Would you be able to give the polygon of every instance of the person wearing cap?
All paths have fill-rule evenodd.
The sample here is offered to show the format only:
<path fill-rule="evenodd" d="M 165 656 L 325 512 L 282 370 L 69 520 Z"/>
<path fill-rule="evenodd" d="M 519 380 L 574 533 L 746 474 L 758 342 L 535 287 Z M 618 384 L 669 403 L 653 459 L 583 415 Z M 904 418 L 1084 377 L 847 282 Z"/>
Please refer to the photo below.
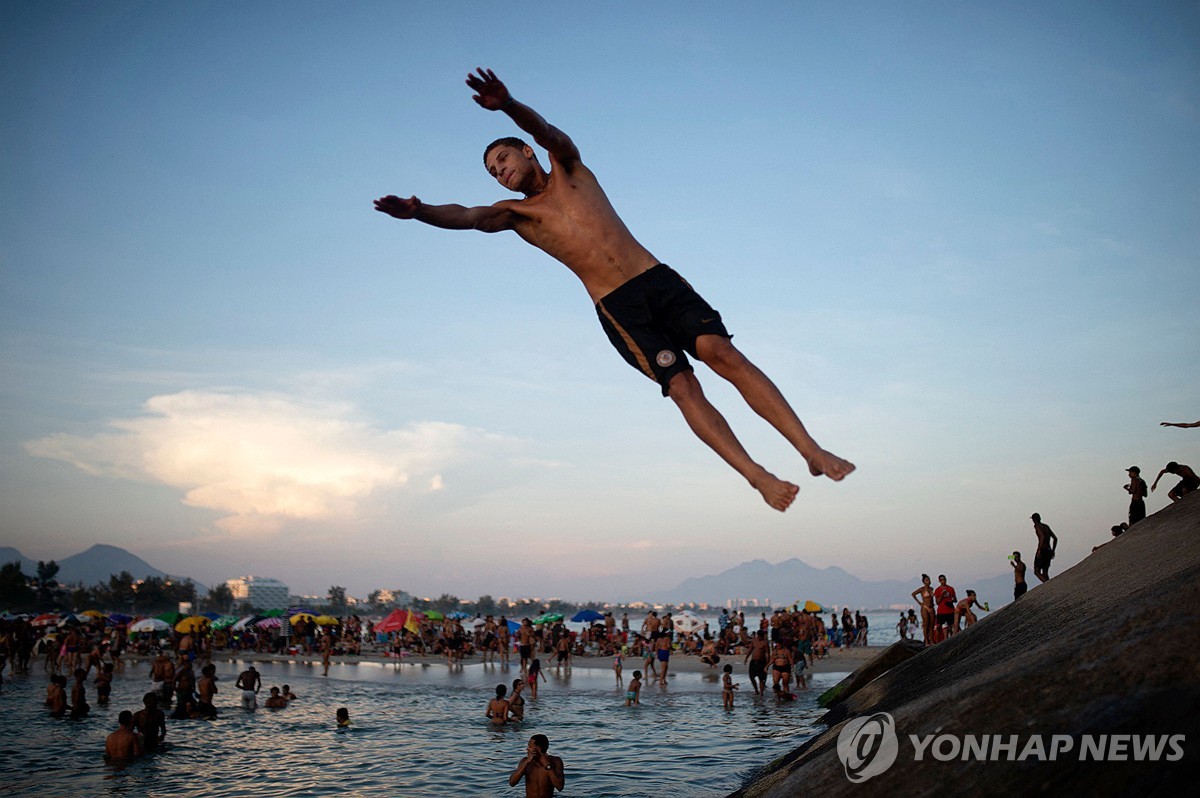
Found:
<path fill-rule="evenodd" d="M 1031 517 L 1038 540 L 1038 545 L 1034 561 L 1034 575 L 1043 583 L 1049 580 L 1049 569 L 1051 561 L 1056 554 L 1057 538 L 1048 525 L 1042 523 L 1040 514 L 1034 512 Z"/>
<path fill-rule="evenodd" d="M 1140 469 L 1137 465 L 1128 467 L 1127 472 L 1131 480 L 1124 488 L 1130 494 L 1131 498 L 1128 514 L 1128 526 L 1132 526 L 1146 517 L 1145 499 L 1148 494 L 1146 482 L 1140 476 Z"/>
<path fill-rule="evenodd" d="M 1171 461 L 1161 470 L 1151 486 L 1150 490 L 1154 492 L 1159 481 L 1163 475 L 1169 473 L 1181 477 L 1181 481 L 1169 491 L 1168 495 L 1172 501 L 1178 501 L 1185 495 L 1200 488 L 1200 479 L 1191 467 Z"/>

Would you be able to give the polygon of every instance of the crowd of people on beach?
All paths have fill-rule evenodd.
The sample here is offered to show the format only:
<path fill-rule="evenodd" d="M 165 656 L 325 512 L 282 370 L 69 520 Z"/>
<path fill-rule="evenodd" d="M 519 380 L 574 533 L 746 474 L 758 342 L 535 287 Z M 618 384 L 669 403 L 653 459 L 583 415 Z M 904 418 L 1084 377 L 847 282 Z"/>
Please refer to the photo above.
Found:
<path fill-rule="evenodd" d="M 498 686 L 484 713 L 490 723 L 499 725 L 527 719 L 526 694 L 535 701 L 547 668 L 570 671 L 575 656 L 610 657 L 617 685 L 622 686 L 625 706 L 640 705 L 643 683 L 666 685 L 673 656 L 691 656 L 713 669 L 720 673 L 722 706 L 731 711 L 739 685 L 733 681 L 734 662 L 746 666 L 756 696 L 772 693 L 780 703 L 797 699 L 791 688 L 809 689 L 806 671 L 833 648 L 867 645 L 868 622 L 862 613 L 832 615 L 828 627 L 820 613 L 794 605 L 748 620 L 744 612 L 721 611 L 715 631 L 694 616 L 650 610 L 635 628 L 625 612 L 619 620 L 610 612 L 576 632 L 560 620 L 536 624 L 526 617 L 512 629 L 506 618 L 480 617 L 464 627 L 463 618 L 421 619 L 416 628 L 377 632 L 373 621 L 352 616 L 324 626 L 303 617 L 265 628 L 256 628 L 129 633 L 127 621 L 114 623 L 100 616 L 66 614 L 58 623 L 34 624 L 31 618 L 0 619 L 0 685 L 5 668 L 27 676 L 38 663 L 49 679 L 45 702 L 50 717 L 86 720 L 90 711 L 89 692 L 103 706 L 110 701 L 114 677 L 131 659 L 148 664 L 149 689 L 140 694 L 140 706 L 124 708 L 117 714 L 117 728 L 105 737 L 105 756 L 116 766 L 165 747 L 171 723 L 218 718 L 219 679 L 213 659 L 223 655 L 235 659 L 262 653 L 320 656 L 327 676 L 331 654 L 392 654 L 417 652 L 445 657 L 449 667 L 460 668 L 467 659 L 519 669 L 519 677 Z M 255 665 L 248 665 L 237 677 L 230 691 L 244 711 L 283 709 L 298 698 L 287 684 L 267 688 L 269 696 L 259 705 L 264 685 Z M 542 735 L 532 735 L 524 758 L 511 775 L 513 785 L 532 775 L 537 785 L 563 789 L 562 760 L 548 754 L 549 741 Z M 349 711 L 342 706 L 334 718 L 338 729 L 350 726 Z M 625 685 L 624 665 L 628 660 L 642 663 Z"/>

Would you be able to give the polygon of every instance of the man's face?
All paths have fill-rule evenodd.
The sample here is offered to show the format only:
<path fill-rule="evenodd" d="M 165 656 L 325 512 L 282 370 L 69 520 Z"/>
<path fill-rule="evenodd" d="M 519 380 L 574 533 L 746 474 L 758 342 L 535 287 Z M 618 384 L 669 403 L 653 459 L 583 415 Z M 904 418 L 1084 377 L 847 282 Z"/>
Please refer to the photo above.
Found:
<path fill-rule="evenodd" d="M 527 147 L 519 149 L 508 145 L 498 145 L 487 154 L 486 165 L 489 173 L 504 187 L 512 191 L 518 191 L 533 171 L 532 158 L 532 151 Z"/>

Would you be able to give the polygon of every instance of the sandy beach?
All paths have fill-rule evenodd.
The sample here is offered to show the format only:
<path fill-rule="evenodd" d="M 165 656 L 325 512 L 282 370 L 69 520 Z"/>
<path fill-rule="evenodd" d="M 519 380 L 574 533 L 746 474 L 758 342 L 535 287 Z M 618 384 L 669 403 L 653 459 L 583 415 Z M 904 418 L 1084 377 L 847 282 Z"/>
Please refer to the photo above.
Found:
<path fill-rule="evenodd" d="M 817 659 L 809 672 L 814 673 L 852 672 L 884 650 L 884 646 L 864 646 L 832 650 L 825 658 Z M 276 654 L 253 652 L 215 651 L 212 659 L 216 662 L 308 663 L 320 665 L 320 654 Z M 420 666 L 446 666 L 446 659 L 441 656 L 426 656 L 416 655 L 397 657 L 380 654 L 364 654 L 357 656 L 331 656 L 331 666 L 354 664 L 362 662 Z M 697 656 L 675 654 L 670 659 L 670 673 L 719 673 L 724 664 L 733 664 L 737 674 L 746 670 L 742 656 L 723 657 L 718 666 L 712 667 L 701 662 Z M 572 659 L 572 668 L 611 670 L 612 658 L 605 656 L 577 656 Z M 623 671 L 627 674 L 642 666 L 639 658 L 625 658 Z M 129 662 L 151 661 L 153 657 L 126 653 L 122 658 Z M 549 654 L 542 656 L 543 669 L 554 670 L 554 665 Z M 462 661 L 464 666 L 483 664 L 477 656 Z M 515 668 L 520 664 L 515 655 L 510 660 L 510 667 Z"/>

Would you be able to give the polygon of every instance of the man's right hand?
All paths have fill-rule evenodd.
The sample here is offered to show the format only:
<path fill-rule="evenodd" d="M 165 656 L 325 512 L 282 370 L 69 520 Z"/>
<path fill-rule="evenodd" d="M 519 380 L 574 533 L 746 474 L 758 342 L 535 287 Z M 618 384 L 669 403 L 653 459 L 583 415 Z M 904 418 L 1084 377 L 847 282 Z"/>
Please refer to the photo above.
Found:
<path fill-rule="evenodd" d="M 373 201 L 376 210 L 398 219 L 413 219 L 422 202 L 414 196 L 406 199 L 402 199 L 393 195 L 389 195 Z"/>

